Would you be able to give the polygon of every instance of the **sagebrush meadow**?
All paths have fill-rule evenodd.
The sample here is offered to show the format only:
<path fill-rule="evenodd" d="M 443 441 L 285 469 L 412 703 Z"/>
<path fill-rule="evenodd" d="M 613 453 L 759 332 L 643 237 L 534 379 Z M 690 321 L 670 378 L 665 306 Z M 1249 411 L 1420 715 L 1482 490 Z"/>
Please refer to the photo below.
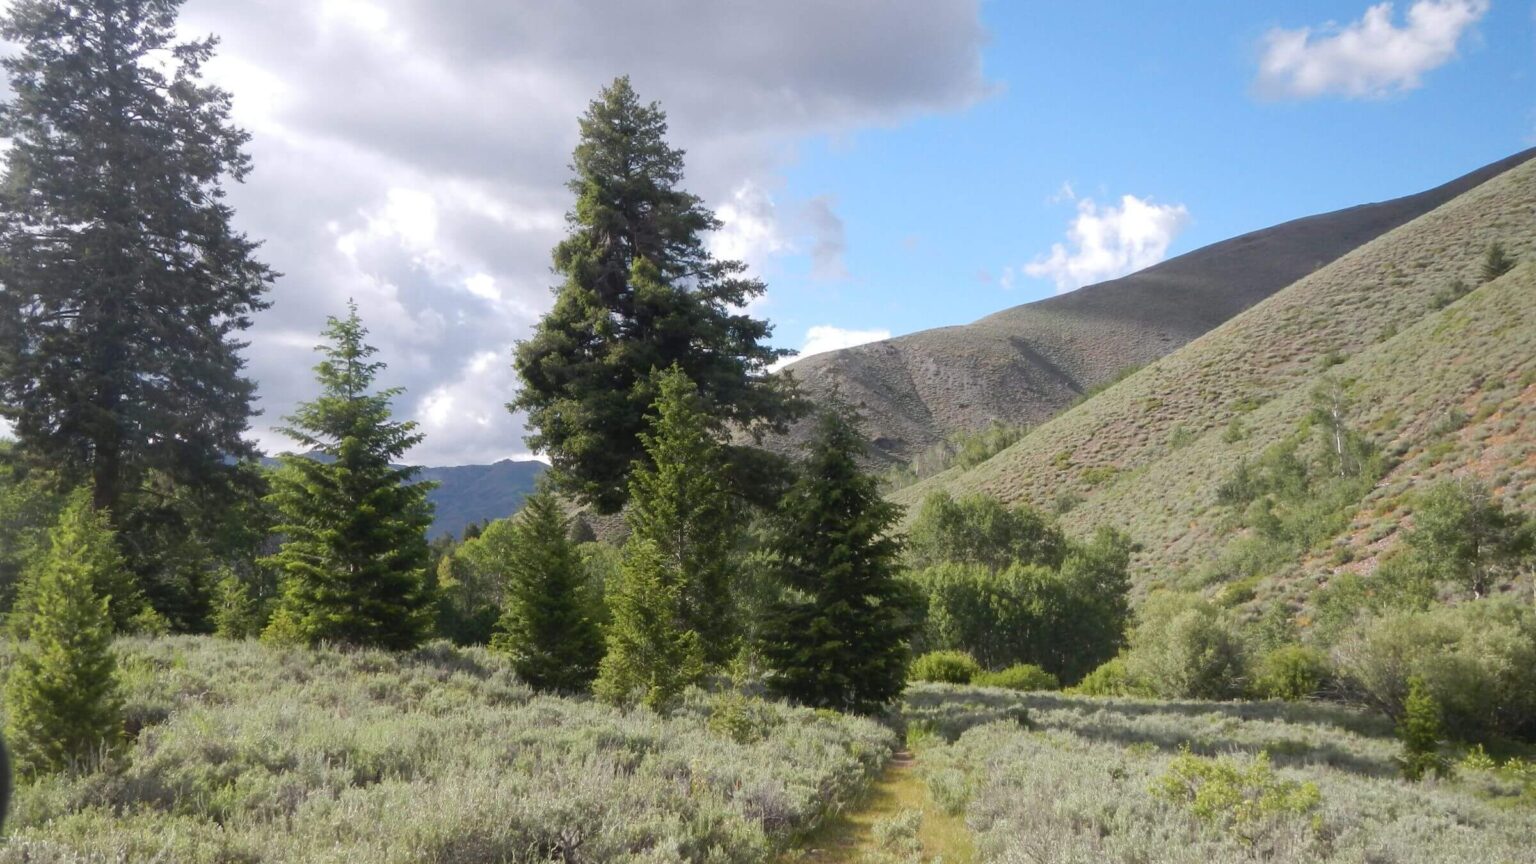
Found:
<path fill-rule="evenodd" d="M 0 621 L 0 864 L 509 864 L 513 862 L 663 862 L 1536 864 L 1536 149 L 1513 154 L 1426 191 L 1250 230 L 1170 258 L 1191 208 L 1127 194 L 1107 206 L 1065 183 L 1047 202 L 1076 210 L 1069 245 L 971 280 L 1011 292 L 1017 279 L 1050 280 L 1058 294 L 966 323 L 904 333 L 811 325 L 836 346 L 796 362 L 774 326 L 861 297 L 860 315 L 896 315 L 934 300 L 893 290 L 872 301 L 849 243 L 878 244 L 915 273 L 940 254 L 881 212 L 845 228 L 833 194 L 807 198 L 795 229 L 776 203 L 804 190 L 756 180 L 800 139 L 791 130 L 827 113 L 889 137 L 843 141 L 876 161 L 824 176 L 852 192 L 872 168 L 944 200 L 899 154 L 909 146 L 940 165 L 900 110 L 859 106 L 937 76 L 941 45 L 875 63 L 904 38 L 964 43 L 1014 12 L 969 0 L 802 8 L 530 8 L 363 0 L 293 9 L 279 64 L 254 62 L 198 29 L 229 10 L 199 0 L 14 0 L 0 11 L 8 90 L 0 121 Z M 1414 0 L 1400 25 L 1389 3 L 1314 29 L 1270 26 L 1253 100 L 1371 100 L 1384 118 L 1406 107 L 1491 8 L 1485 0 Z M 395 162 L 353 141 L 346 172 L 322 156 L 355 128 L 460 105 L 455 62 L 500 86 L 534 142 L 541 117 L 561 116 L 560 161 L 525 177 L 479 175 L 485 143 L 544 166 L 548 142 L 512 148 L 478 107 L 445 151 L 442 117 L 376 136 Z M 770 74 L 689 74 L 681 89 L 633 47 L 657 20 L 707 29 L 699 62 L 730 71 L 793 47 Z M 348 106 L 306 107 L 287 65 L 390 55 Z M 255 207 L 269 139 L 320 198 Z M 1014 96 L 985 86 L 977 52 L 960 87 L 920 98 L 923 112 Z M 438 445 L 541 459 L 429 468 L 412 463 Z M 384 210 L 345 212 L 347 192 L 388 176 Z M 307 279 L 331 273 L 353 296 L 286 288 L 291 264 Z M 1438 115 L 1414 156 L 1447 166 Z M 608 28 L 624 38 L 573 48 L 555 34 Z M 375 97 L 437 81 L 433 106 Z M 756 111 L 775 111 L 770 145 L 746 143 Z M 538 299 L 519 293 L 535 235 Z M 1244 148 L 1205 165 L 1212 175 L 1256 158 Z M 1242 134 L 1261 145 L 1282 134 L 1250 118 Z M 329 217 L 302 243 L 291 233 L 317 213 Z M 572 82 L 539 68 L 581 60 Z M 798 75 L 852 86 L 800 90 Z M 475 34 L 445 26 L 471 9 Z M 1165 74 L 1150 60 L 1126 84 Z"/>

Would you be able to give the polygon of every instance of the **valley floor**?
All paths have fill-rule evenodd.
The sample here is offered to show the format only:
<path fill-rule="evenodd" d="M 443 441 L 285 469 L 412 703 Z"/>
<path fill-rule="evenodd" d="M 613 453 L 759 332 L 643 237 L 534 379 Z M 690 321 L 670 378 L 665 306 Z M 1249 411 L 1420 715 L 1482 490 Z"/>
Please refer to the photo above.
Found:
<path fill-rule="evenodd" d="M 0 863 L 172 862 L 176 864 L 598 862 L 1101 862 L 1324 862 L 1536 864 L 1536 764 L 1500 754 L 1461 759 L 1454 777 L 1412 784 L 1399 778 L 1391 726 L 1369 715 L 1321 704 L 1161 702 L 915 684 L 902 706 L 910 757 L 896 733 L 878 723 L 730 695 L 693 694 L 671 718 L 530 693 L 493 654 L 436 644 L 409 654 L 289 650 L 203 638 L 179 637 L 119 643 L 133 743 L 93 772 L 22 786 L 10 837 L 0 843 Z M 8 648 L 0 646 L 0 678 L 9 666 Z"/>

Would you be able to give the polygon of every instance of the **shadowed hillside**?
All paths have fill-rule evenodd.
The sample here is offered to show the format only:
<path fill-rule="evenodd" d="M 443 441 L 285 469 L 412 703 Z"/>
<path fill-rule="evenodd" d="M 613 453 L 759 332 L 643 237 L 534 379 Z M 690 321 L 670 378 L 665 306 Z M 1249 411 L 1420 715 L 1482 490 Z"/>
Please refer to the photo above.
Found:
<path fill-rule="evenodd" d="M 1427 212 L 1536 155 L 1530 149 L 1429 191 L 1381 203 L 1364 205 L 1297 220 L 1204 247 L 1129 276 L 999 312 L 968 325 L 922 331 L 902 337 L 806 358 L 790 366 L 812 396 L 824 396 L 834 387 L 862 408 L 879 458 L 903 462 L 957 431 L 980 429 L 994 420 L 1009 424 L 1034 424 L 1044 421 L 1120 371 L 1158 359 L 1346 253 Z"/>
<path fill-rule="evenodd" d="M 1417 492 L 1435 478 L 1453 476 L 1481 479 L 1500 499 L 1529 509 L 1536 505 L 1536 219 L 1536 162 L 1516 168 L 1344 256 L 1195 341 L 1037 429 L 1011 448 L 969 471 L 949 471 L 896 493 L 897 500 L 913 505 L 931 491 L 983 492 L 1048 508 L 1070 498 L 1067 525 L 1082 530 L 1104 521 L 1125 526 L 1144 547 L 1134 564 L 1140 585 L 1197 588 L 1247 580 L 1244 594 L 1261 598 L 1278 590 L 1299 599 L 1339 572 L 1371 572 L 1378 554 L 1391 547 Z M 1218 491 L 1240 465 L 1253 464 L 1307 423 L 1313 391 L 1325 377 L 1345 384 L 1350 422 L 1386 459 L 1380 479 L 1341 514 L 1342 520 L 1299 558 L 1264 573 L 1261 583 L 1235 554 L 1249 533 L 1239 508 L 1222 504 Z M 1481 267 L 1491 244 L 1498 242 L 1521 263 L 1491 280 Z"/>
<path fill-rule="evenodd" d="M 434 518 L 428 534 L 432 537 L 459 536 L 469 524 L 489 522 L 511 516 L 521 508 L 524 498 L 534 490 L 537 480 L 548 466 L 537 460 L 507 460 L 489 464 L 440 467 L 421 467 L 415 479 L 437 484 L 427 495 L 434 509 Z M 275 458 L 262 459 L 264 465 L 275 468 L 281 463 Z"/>

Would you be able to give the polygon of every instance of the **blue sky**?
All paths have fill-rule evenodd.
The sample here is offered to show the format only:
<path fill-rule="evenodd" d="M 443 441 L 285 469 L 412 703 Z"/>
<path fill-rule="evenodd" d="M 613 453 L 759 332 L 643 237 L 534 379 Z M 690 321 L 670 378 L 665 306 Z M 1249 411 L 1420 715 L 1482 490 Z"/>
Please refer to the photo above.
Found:
<path fill-rule="evenodd" d="M 274 427 L 315 390 L 312 349 L 327 319 L 354 298 L 388 369 L 381 383 L 404 388 L 394 408 L 427 436 L 410 458 L 439 466 L 527 456 L 523 418 L 504 409 L 518 391 L 510 354 L 553 303 L 549 251 L 565 231 L 568 167 L 582 110 L 618 74 L 669 112 L 672 142 L 687 149 L 687 186 L 717 210 L 726 225 L 711 240 L 720 255 L 745 259 L 770 288 L 753 312 L 773 319 L 782 348 L 826 348 L 973 319 L 1290 218 L 1419 191 L 1536 143 L 1536 0 L 1426 0 L 1263 3 L 956 0 L 186 0 L 179 27 L 187 38 L 216 34 L 223 40 L 206 74 L 233 94 L 235 120 L 251 133 L 252 174 L 229 191 L 237 222 L 282 276 L 250 332 L 246 354 L 263 413 L 249 433 L 268 452 L 292 446 Z"/>
<path fill-rule="evenodd" d="M 783 199 L 829 196 L 845 228 L 844 279 L 815 279 L 804 257 L 773 266 L 770 313 L 785 347 L 795 347 L 812 324 L 896 333 L 966 322 L 1005 307 L 1052 295 L 1058 288 L 1050 278 L 1027 276 L 1022 268 L 1065 239 L 1082 199 L 1113 207 L 1125 196 L 1188 211 L 1166 249 L 1172 255 L 1296 217 L 1420 191 L 1536 143 L 1536 8 L 1528 2 L 1492 2 L 1454 41 L 1454 55 L 1435 63 L 1435 57 L 1372 58 L 1369 44 L 1334 58 L 1336 85 L 1316 93 L 1268 93 L 1259 71 L 1272 31 L 1311 27 L 1313 45 L 1361 21 L 1369 5 L 1356 2 L 1164 3 L 1135 15 L 1121 2 L 1020 3 L 984 2 L 983 75 L 995 91 L 972 106 L 891 126 L 806 141 L 784 175 Z M 1412 34 L 1404 2 L 1390 16 L 1402 40 Z M 1389 39 L 1379 53 L 1413 53 Z M 1351 92 L 1363 75 L 1370 93 Z M 1000 280 L 1013 267 L 1011 289 Z"/>

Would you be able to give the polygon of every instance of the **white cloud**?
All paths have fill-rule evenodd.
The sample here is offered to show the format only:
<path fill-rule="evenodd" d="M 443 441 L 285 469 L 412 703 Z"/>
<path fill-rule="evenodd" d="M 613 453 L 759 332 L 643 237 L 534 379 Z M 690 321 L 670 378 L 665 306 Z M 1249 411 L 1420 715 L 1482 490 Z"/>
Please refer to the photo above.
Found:
<path fill-rule="evenodd" d="M 1068 242 L 1054 244 L 1049 254 L 1040 256 L 1023 268 L 1025 275 L 1053 280 L 1059 294 L 1084 286 L 1119 277 L 1155 264 L 1164 259 L 1171 243 L 1189 222 L 1189 213 L 1182 204 L 1162 205 L 1126 194 L 1119 205 L 1100 208 L 1091 198 L 1078 200 L 1077 214 L 1067 231 Z M 1004 279 L 1004 288 L 1011 287 L 1011 273 Z"/>
<path fill-rule="evenodd" d="M 772 368 L 776 370 L 805 357 L 891 338 L 891 332 L 887 329 L 853 330 L 827 325 L 817 325 L 808 329 L 804 343 L 797 356 L 779 361 Z"/>
<path fill-rule="evenodd" d="M 443 464 L 456 464 L 512 458 L 531 458 L 521 441 L 497 434 L 509 417 L 504 405 L 515 395 L 515 379 L 506 368 L 511 350 L 510 344 L 502 349 L 477 352 L 466 361 L 454 378 L 431 389 L 416 404 L 414 418 L 419 425 L 418 430 L 433 442 L 433 453 Z"/>
<path fill-rule="evenodd" d="M 1342 27 L 1331 23 L 1319 28 L 1273 29 L 1264 37 L 1257 84 L 1258 91 L 1265 96 L 1302 99 L 1334 94 L 1348 98 L 1379 98 L 1421 86 L 1423 75 L 1453 59 L 1462 36 L 1489 10 L 1488 0 L 1418 0 L 1409 7 L 1404 25 L 1394 23 L 1393 4 L 1387 1 L 1368 8 L 1361 19 Z"/>
<path fill-rule="evenodd" d="M 722 228 L 712 234 L 708 244 L 712 254 L 719 258 L 746 262 L 756 272 L 765 268 L 769 259 L 790 249 L 792 244 L 784 237 L 778 222 L 774 200 L 758 183 L 748 180 L 740 184 L 731 194 L 730 198 L 716 209 L 716 215 L 723 224 Z"/>

